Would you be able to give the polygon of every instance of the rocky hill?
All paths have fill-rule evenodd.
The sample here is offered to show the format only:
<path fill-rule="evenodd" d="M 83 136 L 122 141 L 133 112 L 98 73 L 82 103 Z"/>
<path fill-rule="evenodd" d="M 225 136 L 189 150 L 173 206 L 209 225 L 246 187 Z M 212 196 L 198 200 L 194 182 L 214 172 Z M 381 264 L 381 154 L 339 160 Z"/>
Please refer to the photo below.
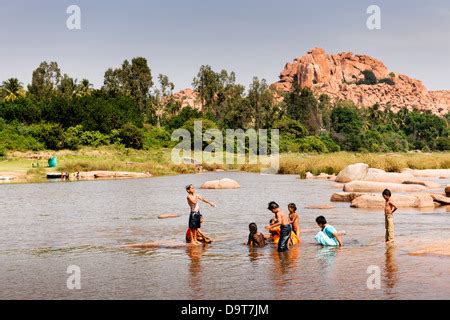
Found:
<path fill-rule="evenodd" d="M 287 63 L 280 75 L 280 80 L 270 86 L 275 90 L 283 92 L 291 91 L 293 82 L 297 80 L 301 88 L 311 88 L 318 96 L 322 93 L 328 94 L 334 100 L 350 100 L 359 106 L 370 107 L 378 102 L 382 110 L 388 104 L 395 113 L 401 108 L 411 109 L 416 108 L 423 111 L 430 110 L 433 114 L 444 115 L 450 110 L 450 91 L 428 91 L 421 81 L 412 78 L 389 70 L 381 61 L 366 55 L 358 55 L 348 52 L 333 55 L 327 54 L 322 48 L 314 48 L 305 55 L 297 58 L 291 63 Z M 201 111 L 201 104 L 198 99 L 198 93 L 191 89 L 186 89 L 174 94 L 174 98 L 182 103 L 182 107 L 191 107 Z M 364 84 L 368 70 L 375 76 L 376 84 Z"/>
<path fill-rule="evenodd" d="M 292 63 L 287 63 L 280 75 L 280 81 L 272 85 L 274 89 L 287 92 L 292 89 L 293 82 L 297 80 L 301 88 L 310 88 L 317 94 L 325 93 L 329 95 L 334 101 L 338 99 L 352 101 L 359 106 L 368 107 L 378 103 L 382 108 L 389 104 L 394 111 L 405 107 L 409 109 L 429 110 L 436 114 L 445 115 L 450 109 L 450 91 L 428 91 L 421 81 L 390 71 L 381 61 L 366 55 L 358 55 L 348 52 L 333 55 L 327 54 L 322 48 L 314 48 L 305 55 L 295 59 Z M 368 70 L 376 76 L 377 83 L 363 84 Z"/>

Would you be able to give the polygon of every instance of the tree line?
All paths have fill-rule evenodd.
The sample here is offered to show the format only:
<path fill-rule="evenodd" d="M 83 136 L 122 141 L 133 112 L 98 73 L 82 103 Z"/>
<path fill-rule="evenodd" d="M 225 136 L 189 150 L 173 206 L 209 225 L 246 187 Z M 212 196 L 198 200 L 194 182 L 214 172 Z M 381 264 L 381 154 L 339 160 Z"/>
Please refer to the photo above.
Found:
<path fill-rule="evenodd" d="M 450 116 L 440 117 L 427 112 L 403 109 L 395 114 L 389 105 L 382 108 L 377 104 L 369 108 L 361 108 L 348 101 L 331 101 L 330 97 L 324 94 L 317 96 L 308 88 L 300 88 L 295 78 L 291 92 L 285 93 L 275 92 L 264 79 L 254 78 L 248 88 L 236 82 L 236 74 L 226 70 L 216 71 L 207 65 L 201 66 L 192 83 L 202 107 L 202 111 L 183 106 L 172 96 L 175 86 L 166 75 L 159 74 L 155 81 L 147 60 L 142 57 L 126 60 L 117 68 L 105 70 L 103 86 L 96 90 L 87 78 L 80 81 L 62 73 L 56 62 L 43 62 L 32 72 L 32 81 L 26 88 L 17 78 L 5 79 L 0 87 L 0 156 L 7 150 L 77 149 L 83 146 L 120 145 L 130 148 L 147 149 L 173 146 L 171 131 L 180 128 L 192 129 L 194 119 L 202 120 L 207 128 L 230 129 L 280 129 L 281 138 L 280 147 L 282 152 L 334 152 L 342 150 L 351 151 L 389 152 L 416 150 L 450 150 L 449 125 Z M 371 81 L 370 73 L 366 80 Z"/>

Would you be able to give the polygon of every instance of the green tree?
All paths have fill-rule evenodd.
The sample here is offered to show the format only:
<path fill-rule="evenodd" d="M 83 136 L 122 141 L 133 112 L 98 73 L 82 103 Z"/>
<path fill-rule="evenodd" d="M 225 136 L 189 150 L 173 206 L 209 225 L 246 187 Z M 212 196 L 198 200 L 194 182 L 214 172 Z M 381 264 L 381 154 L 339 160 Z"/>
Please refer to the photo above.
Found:
<path fill-rule="evenodd" d="M 38 100 L 45 100 L 51 98 L 54 94 L 58 87 L 61 81 L 61 72 L 57 63 L 53 62 L 47 63 L 49 62 L 43 61 L 37 69 L 33 71 L 31 84 L 28 87 L 28 92 Z"/>
<path fill-rule="evenodd" d="M 356 107 L 352 102 L 344 101 L 339 101 L 336 106 L 333 110 L 331 116 L 333 127 L 333 136 L 336 141 L 346 150 L 355 151 L 359 150 L 362 146 L 362 141 L 361 130 L 363 123 L 361 118 Z"/>
<path fill-rule="evenodd" d="M 132 58 L 131 64 L 127 59 L 123 62 L 121 67 L 117 69 L 108 69 L 105 73 L 103 90 L 110 95 L 121 95 L 132 98 L 137 104 L 143 114 L 146 110 L 149 99 L 150 90 L 153 85 L 153 80 L 151 72 L 146 59 L 142 57 Z"/>
<path fill-rule="evenodd" d="M 9 102 L 13 102 L 19 98 L 25 96 L 25 91 L 22 83 L 16 78 L 11 78 L 3 82 L 0 88 L 0 97 L 5 100 L 3 101 Z"/>
<path fill-rule="evenodd" d="M 267 129 L 272 127 L 274 122 L 279 118 L 279 113 L 280 109 L 278 105 L 275 100 L 274 93 L 268 86 L 265 79 L 260 80 L 256 77 L 254 77 L 249 89 L 247 98 L 248 102 L 249 110 L 253 120 L 254 128 L 257 132 L 260 129 Z"/>
<path fill-rule="evenodd" d="M 208 112 L 213 112 L 218 96 L 219 91 L 222 89 L 222 85 L 220 75 L 212 70 L 211 66 L 207 65 L 202 65 L 197 75 L 193 80 L 192 84 L 194 88 L 199 94 L 201 101 L 203 109 Z"/>
<path fill-rule="evenodd" d="M 294 80 L 293 90 L 287 94 L 286 104 L 287 102 L 287 114 L 292 118 L 300 121 L 305 124 L 311 134 L 318 134 L 321 130 L 323 121 L 322 120 L 321 113 L 319 107 L 319 103 L 315 97 L 313 92 L 308 88 L 300 89 L 297 79 Z"/>

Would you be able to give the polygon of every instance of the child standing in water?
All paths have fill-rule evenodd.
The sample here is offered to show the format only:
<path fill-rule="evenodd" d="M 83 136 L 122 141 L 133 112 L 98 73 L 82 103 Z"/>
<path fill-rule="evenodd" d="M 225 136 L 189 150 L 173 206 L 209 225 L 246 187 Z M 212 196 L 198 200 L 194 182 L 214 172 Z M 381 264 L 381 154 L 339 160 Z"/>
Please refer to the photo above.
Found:
<path fill-rule="evenodd" d="M 385 225 L 386 231 L 385 240 L 387 244 L 390 243 L 394 242 L 394 220 L 393 215 L 395 211 L 397 211 L 398 208 L 393 204 L 391 200 L 390 200 L 392 195 L 390 190 L 387 189 L 383 191 L 382 195 L 386 202 L 385 205 Z"/>
<path fill-rule="evenodd" d="M 187 197 L 187 201 L 190 208 L 189 227 L 190 234 L 191 238 L 191 243 L 196 245 L 200 244 L 197 239 L 198 237 L 198 229 L 200 229 L 202 220 L 202 216 L 200 212 L 199 201 L 202 201 L 208 204 L 212 207 L 215 207 L 215 204 L 210 202 L 196 193 L 197 192 L 192 184 L 188 186 L 187 185 L 186 190 L 188 194 Z"/>
<path fill-rule="evenodd" d="M 278 252 L 284 252 L 288 251 L 288 246 L 291 235 L 292 229 L 291 222 L 288 216 L 280 209 L 279 205 L 275 202 L 270 202 L 268 208 L 275 216 L 274 219 L 275 223 L 271 225 L 266 227 L 269 231 L 279 226 L 280 228 L 280 239 L 278 245 Z"/>
<path fill-rule="evenodd" d="M 293 245 L 297 244 L 300 240 L 300 232 L 299 221 L 299 217 L 297 213 L 297 209 L 296 204 L 292 203 L 291 202 L 288 206 L 289 214 L 289 218 L 291 222 L 292 228 L 293 233 L 291 237 L 291 241 Z"/>
<path fill-rule="evenodd" d="M 252 246 L 260 247 L 264 247 L 266 244 L 266 240 L 264 236 L 261 232 L 258 232 L 257 226 L 255 223 L 251 223 L 249 226 L 249 230 L 250 232 L 248 241 L 247 245 Z"/>
<path fill-rule="evenodd" d="M 316 222 L 318 225 L 322 230 L 322 231 L 318 233 L 315 237 L 315 241 L 316 240 L 318 244 L 325 246 L 337 246 L 342 247 L 342 242 L 340 237 L 338 233 L 334 227 L 330 225 L 328 225 L 326 218 L 322 216 L 320 216 L 316 218 Z"/>

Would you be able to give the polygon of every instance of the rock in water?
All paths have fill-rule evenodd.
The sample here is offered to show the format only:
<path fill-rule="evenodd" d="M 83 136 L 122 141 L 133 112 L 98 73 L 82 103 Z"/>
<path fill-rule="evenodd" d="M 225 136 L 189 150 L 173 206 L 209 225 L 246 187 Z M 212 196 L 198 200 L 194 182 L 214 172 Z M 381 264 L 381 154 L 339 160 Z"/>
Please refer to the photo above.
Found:
<path fill-rule="evenodd" d="M 367 174 L 369 169 L 369 165 L 362 163 L 356 163 L 358 164 L 349 165 L 338 174 L 335 181 L 339 183 L 345 183 L 357 180 L 364 180 L 364 178 Z"/>
<path fill-rule="evenodd" d="M 432 194 L 431 196 L 435 202 L 436 202 L 442 205 L 450 205 L 450 197 L 446 197 L 446 196 L 436 194 Z"/>
<path fill-rule="evenodd" d="M 337 207 L 334 205 L 324 204 L 322 205 L 311 205 L 304 207 L 307 209 L 315 209 L 322 210 L 333 209 Z"/>
<path fill-rule="evenodd" d="M 433 200 L 430 195 L 422 194 L 418 195 L 392 195 L 392 202 L 398 207 L 424 208 L 434 208 Z M 384 198 L 380 195 L 365 195 L 358 197 L 352 201 L 351 207 L 356 208 L 377 208 L 381 209 L 385 207 L 385 202 Z"/>
<path fill-rule="evenodd" d="M 385 189 L 389 189 L 392 192 L 417 192 L 422 191 L 427 189 L 427 187 L 420 185 L 415 184 L 411 185 L 394 183 L 372 182 L 368 181 L 354 181 L 349 183 L 345 184 L 343 191 L 348 192 L 377 192 L 382 193 Z"/>
<path fill-rule="evenodd" d="M 337 192 L 339 193 L 334 193 L 331 197 L 330 201 L 333 202 L 351 202 L 358 197 L 363 195 L 367 195 L 367 193 L 360 193 L 352 192 L 354 193 L 346 192 Z"/>
<path fill-rule="evenodd" d="M 225 179 L 220 180 L 208 181 L 204 183 L 201 187 L 201 189 L 239 189 L 240 187 L 239 183 L 237 181 L 230 179 L 225 178 Z"/>
<path fill-rule="evenodd" d="M 166 219 L 177 218 L 181 216 L 177 214 L 176 214 L 162 214 L 158 216 L 158 219 Z"/>

